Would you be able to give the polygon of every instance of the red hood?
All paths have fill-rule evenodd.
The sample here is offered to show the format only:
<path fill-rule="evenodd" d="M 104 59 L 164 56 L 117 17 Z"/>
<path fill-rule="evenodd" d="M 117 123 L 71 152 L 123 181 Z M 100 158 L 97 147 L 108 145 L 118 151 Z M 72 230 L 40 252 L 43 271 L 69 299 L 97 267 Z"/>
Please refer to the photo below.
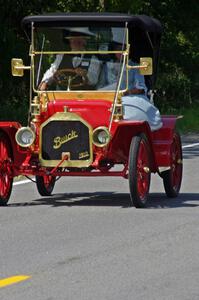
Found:
<path fill-rule="evenodd" d="M 94 128 L 100 126 L 107 126 L 108 128 L 111 113 L 110 110 L 112 104 L 110 101 L 102 100 L 59 100 L 57 101 L 52 101 L 48 103 L 48 117 L 50 117 L 54 114 L 58 112 L 63 112 L 64 110 L 64 106 L 67 107 L 67 111 L 72 113 L 76 113 L 77 114 L 85 120 Z"/>

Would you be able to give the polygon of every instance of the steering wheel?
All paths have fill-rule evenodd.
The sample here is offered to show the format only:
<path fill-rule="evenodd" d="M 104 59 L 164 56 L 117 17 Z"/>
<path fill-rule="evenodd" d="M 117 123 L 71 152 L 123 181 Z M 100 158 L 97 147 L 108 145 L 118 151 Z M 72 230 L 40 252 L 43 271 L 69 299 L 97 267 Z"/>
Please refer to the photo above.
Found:
<path fill-rule="evenodd" d="M 86 71 L 84 69 L 78 68 L 74 69 L 66 68 L 67 69 L 63 69 L 57 70 L 55 74 L 54 75 L 54 79 L 57 84 L 69 90 L 72 88 L 75 88 L 83 86 L 87 83 Z M 73 82 L 76 80 L 78 82 Z"/>

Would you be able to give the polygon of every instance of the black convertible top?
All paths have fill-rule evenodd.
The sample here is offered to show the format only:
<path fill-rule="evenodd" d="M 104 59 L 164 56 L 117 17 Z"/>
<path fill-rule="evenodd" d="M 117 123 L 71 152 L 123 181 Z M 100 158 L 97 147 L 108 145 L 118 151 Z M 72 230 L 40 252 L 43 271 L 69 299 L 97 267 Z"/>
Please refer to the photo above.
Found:
<path fill-rule="evenodd" d="M 22 26 L 26 33 L 30 39 L 31 33 L 31 24 L 34 24 L 34 27 L 71 27 L 87 26 L 118 27 L 123 27 L 127 24 L 129 32 L 130 53 L 130 57 L 133 61 L 138 62 L 140 57 L 153 57 L 153 75 L 149 77 L 145 76 L 146 80 L 150 80 L 147 86 L 152 86 L 156 79 L 160 45 L 161 35 L 163 30 L 160 22 L 155 18 L 144 15 L 135 15 L 116 13 L 48 13 L 50 14 L 38 15 L 26 16 L 22 21 Z"/>
<path fill-rule="evenodd" d="M 37 15 L 29 16 L 25 17 L 22 21 L 22 25 L 25 30 L 29 29 L 32 22 L 38 27 L 42 26 L 46 27 L 63 25 L 70 24 L 74 26 L 74 23 L 80 25 L 78 24 L 90 25 L 94 25 L 93 22 L 98 23 L 103 23 L 103 26 L 114 24 L 114 26 L 118 26 L 118 27 L 127 22 L 129 27 L 138 27 L 143 30 L 151 32 L 162 33 L 162 28 L 161 24 L 158 20 L 148 16 L 144 15 L 134 15 L 114 13 L 50 13 L 52 14 Z"/>

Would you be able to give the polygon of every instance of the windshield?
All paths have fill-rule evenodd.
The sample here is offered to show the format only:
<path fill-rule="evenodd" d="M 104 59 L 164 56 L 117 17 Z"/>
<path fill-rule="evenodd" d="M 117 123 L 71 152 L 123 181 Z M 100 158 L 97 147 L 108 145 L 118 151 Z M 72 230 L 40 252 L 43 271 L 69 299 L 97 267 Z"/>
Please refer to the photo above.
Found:
<path fill-rule="evenodd" d="M 127 48 L 127 29 L 119 27 L 78 27 L 52 28 L 54 27 L 42 28 L 34 28 L 33 42 L 34 82 L 34 89 L 39 90 L 59 91 L 88 90 L 102 91 L 103 90 L 112 91 L 116 89 L 120 80 L 121 72 L 126 73 L 124 66 L 126 62 L 125 52 Z M 125 74 L 123 74 L 120 88 L 125 89 L 127 80 Z"/>

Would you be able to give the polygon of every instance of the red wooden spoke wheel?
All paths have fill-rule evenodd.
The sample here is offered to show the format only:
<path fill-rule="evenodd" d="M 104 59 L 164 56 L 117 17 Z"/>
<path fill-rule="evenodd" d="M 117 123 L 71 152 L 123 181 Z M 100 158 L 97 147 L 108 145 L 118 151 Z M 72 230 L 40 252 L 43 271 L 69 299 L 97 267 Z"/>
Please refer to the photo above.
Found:
<path fill-rule="evenodd" d="M 53 190 L 55 184 L 56 178 L 56 177 L 49 175 L 45 175 L 43 176 L 36 176 L 36 183 L 38 191 L 41 196 L 50 196 Z"/>
<path fill-rule="evenodd" d="M 129 186 L 130 190 L 131 202 L 135 207 L 139 208 L 143 208 L 147 201 L 149 191 L 151 174 L 150 169 L 150 150 L 147 139 L 144 135 L 139 135 L 141 136 L 136 136 L 132 138 L 129 154 Z"/>
<path fill-rule="evenodd" d="M 11 164 L 12 156 L 11 151 L 11 147 L 8 138 L 2 133 L 0 133 L 0 205 L 6 205 L 10 197 L 10 196 L 12 189 L 13 181 Z"/>
<path fill-rule="evenodd" d="M 183 164 L 182 163 L 182 149 L 180 136 L 176 131 L 173 136 L 173 141 L 171 147 L 170 153 L 171 159 L 171 167 L 169 170 L 162 172 L 161 177 L 163 178 L 163 182 L 165 190 L 167 196 L 171 198 L 176 197 L 178 196 L 181 185 L 182 177 Z"/>

